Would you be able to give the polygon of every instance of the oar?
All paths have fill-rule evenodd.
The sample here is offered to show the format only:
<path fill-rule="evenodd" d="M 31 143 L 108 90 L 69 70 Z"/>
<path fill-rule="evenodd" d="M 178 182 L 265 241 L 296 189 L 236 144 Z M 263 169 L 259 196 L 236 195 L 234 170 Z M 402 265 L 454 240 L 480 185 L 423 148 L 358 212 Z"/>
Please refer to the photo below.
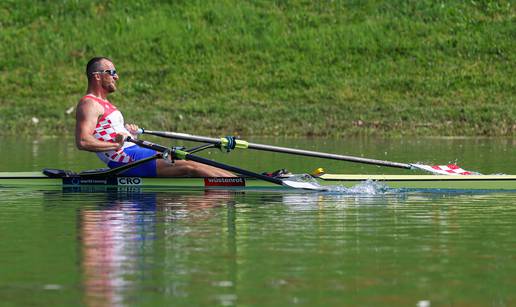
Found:
<path fill-rule="evenodd" d="M 240 174 L 242 175 L 251 177 L 275 184 L 298 189 L 302 189 L 323 191 L 327 190 L 327 188 L 308 182 L 300 182 L 284 179 L 275 178 L 267 176 L 233 166 L 225 164 L 194 155 L 182 150 L 168 148 L 158 144 L 146 141 L 134 139 L 128 136 L 125 140 L 131 142 L 143 147 L 155 150 L 164 154 L 164 156 L 171 154 L 173 158 L 183 160 L 188 160 L 215 167 Z"/>
<path fill-rule="evenodd" d="M 251 143 L 241 140 L 236 140 L 236 148 L 246 148 L 258 150 L 283 153 L 329 159 L 354 162 L 392 167 L 408 169 L 412 169 L 415 167 L 411 164 L 403 163 L 380 160 L 351 156 L 342 155 L 312 151 L 274 146 L 261 144 Z M 220 139 L 173 132 L 159 131 L 154 131 L 143 129 L 139 129 L 139 133 L 153 135 L 167 138 L 183 140 L 216 144 L 220 144 L 224 147 L 228 142 L 227 138 L 222 138 Z"/>
<path fill-rule="evenodd" d="M 454 164 L 444 165 L 427 165 L 415 163 L 413 164 L 388 161 L 351 156 L 327 153 L 282 147 L 260 144 L 252 143 L 242 140 L 231 140 L 231 138 L 220 138 L 220 139 L 174 132 L 160 131 L 155 131 L 139 129 L 138 134 L 145 134 L 174 139 L 208 143 L 215 144 L 229 149 L 237 148 L 246 149 L 246 148 L 258 150 L 283 153 L 321 158 L 375 165 L 398 168 L 409 169 L 418 169 L 436 174 L 449 175 L 469 175 L 477 172 L 466 171 Z"/>

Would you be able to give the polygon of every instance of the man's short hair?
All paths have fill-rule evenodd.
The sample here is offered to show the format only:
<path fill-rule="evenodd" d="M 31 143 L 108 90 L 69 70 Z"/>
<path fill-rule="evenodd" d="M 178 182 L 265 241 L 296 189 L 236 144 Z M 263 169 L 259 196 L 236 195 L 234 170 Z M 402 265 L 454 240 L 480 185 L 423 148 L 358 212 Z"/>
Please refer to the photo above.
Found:
<path fill-rule="evenodd" d="M 104 60 L 106 60 L 112 63 L 112 61 L 110 58 L 106 57 L 95 57 L 91 59 L 90 59 L 87 64 L 86 67 L 86 74 L 88 77 L 89 78 L 92 74 L 94 72 L 101 70 L 101 62 Z"/>

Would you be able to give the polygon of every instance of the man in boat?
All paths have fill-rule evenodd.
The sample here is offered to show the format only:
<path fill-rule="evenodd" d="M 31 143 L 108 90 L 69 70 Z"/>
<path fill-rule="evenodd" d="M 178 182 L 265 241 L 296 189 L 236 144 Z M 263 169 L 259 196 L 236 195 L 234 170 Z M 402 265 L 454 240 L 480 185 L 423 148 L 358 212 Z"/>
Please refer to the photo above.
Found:
<path fill-rule="evenodd" d="M 75 138 L 77 149 L 95 152 L 102 161 L 106 163 L 108 167 L 113 168 L 121 166 L 131 162 L 156 155 L 156 151 L 141 147 L 133 143 L 124 141 L 127 136 L 136 138 L 138 126 L 133 124 L 124 124 L 124 119 L 120 111 L 107 100 L 107 96 L 116 91 L 116 82 L 119 78 L 113 63 L 108 57 L 94 57 L 87 63 L 86 70 L 88 81 L 88 88 L 85 96 L 81 98 L 77 106 Z M 233 173 L 196 162 L 179 160 L 172 163 L 163 159 L 154 159 L 125 171 L 123 175 L 134 176 L 159 177 L 233 177 Z"/>

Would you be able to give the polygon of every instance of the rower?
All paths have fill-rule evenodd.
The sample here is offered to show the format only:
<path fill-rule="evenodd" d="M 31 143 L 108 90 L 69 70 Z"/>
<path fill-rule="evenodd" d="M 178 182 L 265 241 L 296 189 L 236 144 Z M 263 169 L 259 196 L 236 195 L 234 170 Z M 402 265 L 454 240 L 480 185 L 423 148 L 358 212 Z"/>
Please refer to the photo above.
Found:
<path fill-rule="evenodd" d="M 117 90 L 116 83 L 119 77 L 112 60 L 106 57 L 94 57 L 87 63 L 86 72 L 88 83 L 86 95 L 81 98 L 77 106 L 75 136 L 77 149 L 93 152 L 112 169 L 132 162 L 151 157 L 158 153 L 154 150 L 142 147 L 131 142 L 124 142 L 128 136 L 136 140 L 138 127 L 134 124 L 125 124 L 122 113 L 106 97 Z M 172 163 L 163 159 L 151 159 L 148 161 L 126 171 L 122 175 L 131 176 L 156 177 L 234 177 L 232 173 L 218 168 L 192 161 L 186 161 L 182 160 Z"/>

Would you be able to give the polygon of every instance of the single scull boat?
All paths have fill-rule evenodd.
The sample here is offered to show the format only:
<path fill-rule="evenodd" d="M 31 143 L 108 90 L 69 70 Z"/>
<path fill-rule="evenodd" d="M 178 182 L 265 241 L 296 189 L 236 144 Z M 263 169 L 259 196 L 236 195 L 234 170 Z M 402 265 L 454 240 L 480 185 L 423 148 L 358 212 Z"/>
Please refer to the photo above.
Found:
<path fill-rule="evenodd" d="M 41 172 L 0 172 L 0 186 L 31 186 L 35 187 L 56 186 L 72 187 L 87 186 L 148 187 L 166 189 L 247 189 L 254 190 L 265 189 L 296 190 L 295 187 L 283 186 L 250 177 L 220 178 L 156 178 L 90 175 L 61 171 L 49 176 Z M 384 184 L 391 188 L 416 189 L 476 190 L 511 190 L 516 191 L 516 175 L 481 175 L 459 176 L 435 175 L 367 175 L 345 174 L 323 174 L 319 176 L 310 176 L 309 179 L 314 180 L 316 185 L 320 185 L 322 190 L 332 190 L 332 187 L 350 187 L 365 181 L 370 180 Z"/>
<path fill-rule="evenodd" d="M 217 139 L 180 133 L 157 131 L 149 131 L 141 129 L 140 133 L 175 139 L 208 143 L 191 149 L 180 147 L 167 147 L 154 143 L 128 137 L 126 141 L 157 151 L 155 156 L 136 161 L 117 168 L 86 171 L 79 173 L 54 169 L 47 169 L 42 172 L 0 172 L 0 186 L 92 186 L 155 187 L 169 189 L 177 188 L 210 189 L 269 189 L 294 190 L 299 189 L 321 191 L 333 191 L 339 187 L 349 187 L 365 181 L 381 182 L 391 188 L 418 189 L 475 190 L 509 190 L 516 191 L 516 175 L 482 175 L 464 170 L 453 164 L 433 166 L 427 165 L 395 162 L 288 148 L 251 143 L 231 137 Z M 435 175 L 380 175 L 330 174 L 319 172 L 313 175 L 293 176 L 288 175 L 278 176 L 270 176 L 210 160 L 193 154 L 210 148 L 216 148 L 229 151 L 237 148 L 276 152 L 383 166 L 396 168 L 425 170 Z M 189 160 L 231 171 L 241 176 L 232 178 L 151 178 L 123 176 L 124 171 L 151 160 L 161 158 L 175 160 Z"/>

